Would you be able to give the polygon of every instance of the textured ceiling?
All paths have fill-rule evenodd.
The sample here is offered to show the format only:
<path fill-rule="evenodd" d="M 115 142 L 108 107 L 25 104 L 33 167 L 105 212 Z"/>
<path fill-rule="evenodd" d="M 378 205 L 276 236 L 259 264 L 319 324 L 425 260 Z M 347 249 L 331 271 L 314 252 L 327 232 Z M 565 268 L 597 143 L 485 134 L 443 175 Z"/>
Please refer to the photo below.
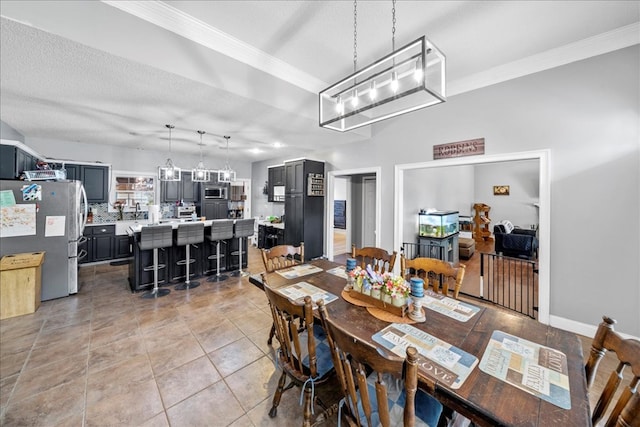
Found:
<path fill-rule="evenodd" d="M 175 124 L 172 150 L 198 153 L 198 128 L 207 131 L 204 140 L 207 151 L 224 147 L 223 135 L 231 135 L 231 157 L 252 161 L 279 156 L 272 146 L 274 142 L 285 144 L 288 157 L 302 156 L 309 152 L 369 138 L 369 128 L 343 134 L 317 127 L 317 91 L 350 73 L 353 67 L 353 3 L 349 1 L 197 1 L 140 2 L 54 1 L 40 2 L 3 0 L 0 4 L 1 24 L 0 110 L 2 120 L 28 138 L 44 138 L 166 151 L 168 135 L 164 123 Z M 424 34 L 446 53 L 450 95 L 490 84 L 497 75 L 518 75 L 506 71 L 513 68 L 521 75 L 541 69 L 539 64 L 552 57 L 551 67 L 573 59 L 567 46 L 589 46 L 602 38 L 607 42 L 591 55 L 637 43 L 640 1 L 597 1 L 397 1 L 396 47 Z M 358 1 L 358 65 L 362 66 L 391 51 L 391 1 Z"/>

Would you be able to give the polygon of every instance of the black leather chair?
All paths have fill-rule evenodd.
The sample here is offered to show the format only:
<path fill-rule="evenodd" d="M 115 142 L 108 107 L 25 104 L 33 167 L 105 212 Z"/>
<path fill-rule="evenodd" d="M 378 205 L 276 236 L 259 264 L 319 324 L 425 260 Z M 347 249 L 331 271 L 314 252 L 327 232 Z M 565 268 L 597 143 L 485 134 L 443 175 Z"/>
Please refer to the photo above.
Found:
<path fill-rule="evenodd" d="M 538 240 L 536 236 L 536 230 L 514 228 L 510 231 L 505 225 L 501 224 L 494 225 L 495 252 L 507 256 L 521 258 L 532 260 L 537 256 L 538 244 Z"/>

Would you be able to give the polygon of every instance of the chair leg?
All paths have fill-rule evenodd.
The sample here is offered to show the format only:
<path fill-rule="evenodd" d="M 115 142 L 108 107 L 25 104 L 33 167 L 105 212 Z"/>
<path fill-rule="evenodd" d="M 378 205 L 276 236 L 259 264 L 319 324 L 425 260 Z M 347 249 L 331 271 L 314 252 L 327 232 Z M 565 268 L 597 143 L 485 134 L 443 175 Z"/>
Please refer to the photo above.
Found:
<path fill-rule="evenodd" d="M 171 291 L 168 289 L 159 289 L 158 284 L 158 248 L 153 248 L 154 282 L 154 288 L 150 291 L 146 292 L 142 294 L 141 298 L 148 299 L 162 297 L 168 295 Z"/>
<path fill-rule="evenodd" d="M 268 341 L 268 345 L 272 345 L 273 339 L 273 338 L 275 335 L 275 324 L 272 324 L 272 326 L 269 335 Z"/>
<path fill-rule="evenodd" d="M 175 290 L 181 290 L 192 289 L 197 287 L 201 284 L 197 281 L 190 281 L 190 265 L 191 261 L 190 254 L 190 244 L 186 244 L 186 261 L 185 265 L 186 271 L 185 282 L 181 284 L 175 286 Z"/>
<path fill-rule="evenodd" d="M 228 276 L 226 275 L 221 275 L 220 272 L 220 242 L 219 239 L 216 243 L 216 254 L 217 270 L 216 275 L 208 278 L 206 282 L 218 282 L 222 281 L 227 280 Z"/>
<path fill-rule="evenodd" d="M 278 383 L 278 386 L 275 393 L 272 404 L 272 408 L 269 412 L 269 417 L 274 418 L 277 414 L 277 408 L 279 404 L 285 387 L 286 378 L 287 374 L 283 371 Z"/>
<path fill-rule="evenodd" d="M 311 385 L 307 385 L 304 390 L 304 396 L 303 419 L 303 427 L 311 427 L 312 413 L 312 400 L 311 396 L 312 394 Z"/>

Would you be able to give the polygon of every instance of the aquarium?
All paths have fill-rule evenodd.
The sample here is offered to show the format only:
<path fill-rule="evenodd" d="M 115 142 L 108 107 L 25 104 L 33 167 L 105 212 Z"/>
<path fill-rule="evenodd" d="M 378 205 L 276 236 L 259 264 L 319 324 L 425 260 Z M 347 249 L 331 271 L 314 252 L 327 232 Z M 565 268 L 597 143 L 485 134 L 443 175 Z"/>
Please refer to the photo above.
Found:
<path fill-rule="evenodd" d="M 434 211 L 429 213 L 421 212 L 419 214 L 419 236 L 424 237 L 432 237 L 443 238 L 458 233 L 459 221 L 458 223 L 459 211 Z"/>

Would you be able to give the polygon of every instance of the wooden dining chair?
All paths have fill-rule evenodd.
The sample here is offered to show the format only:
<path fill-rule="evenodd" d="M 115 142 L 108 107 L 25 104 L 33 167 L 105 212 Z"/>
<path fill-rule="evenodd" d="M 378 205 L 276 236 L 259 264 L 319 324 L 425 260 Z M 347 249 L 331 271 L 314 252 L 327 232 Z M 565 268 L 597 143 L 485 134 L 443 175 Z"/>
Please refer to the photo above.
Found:
<path fill-rule="evenodd" d="M 442 287 L 442 293 L 448 296 L 449 285 L 453 283 L 453 297 L 457 300 L 465 272 L 465 265 L 461 264 L 457 267 L 453 266 L 448 262 L 433 258 L 421 257 L 411 259 L 407 259 L 404 254 L 401 254 L 401 273 L 408 281 L 408 277 L 416 275 L 422 278 L 425 282 L 425 290 L 430 283 L 435 293 L 440 293 L 440 287 Z"/>
<path fill-rule="evenodd" d="M 279 269 L 285 268 L 304 263 L 304 242 L 300 242 L 300 246 L 296 247 L 291 245 L 281 245 L 275 246 L 270 249 L 261 249 L 262 258 L 266 272 L 273 272 Z M 272 325 L 268 339 L 268 345 L 272 345 L 273 338 L 275 335 L 275 327 Z M 297 255 L 300 259 L 295 259 Z"/>
<path fill-rule="evenodd" d="M 394 268 L 397 252 L 395 251 L 391 254 L 387 251 L 381 248 L 373 247 L 363 247 L 359 249 L 354 245 L 352 245 L 352 258 L 356 259 L 358 264 L 364 269 L 369 263 L 375 271 L 380 273 L 391 272 Z"/>
<path fill-rule="evenodd" d="M 607 351 L 614 351 L 619 362 L 616 369 L 611 374 L 592 412 L 592 422 L 594 426 L 605 416 L 609 406 L 614 400 L 614 396 L 623 378 L 623 372 L 626 366 L 630 366 L 631 372 L 631 380 L 628 386 L 624 387 L 606 421 L 605 426 L 636 427 L 640 426 L 640 398 L 639 394 L 640 382 L 640 341 L 633 339 L 624 339 L 621 335 L 614 331 L 614 325 L 616 321 L 604 315 L 603 320 L 598 327 L 592 345 L 585 369 L 589 389 L 593 385 L 599 363 Z"/>
<path fill-rule="evenodd" d="M 315 394 L 315 389 L 325 384 L 335 372 L 330 352 L 324 331 L 318 323 L 314 325 L 313 310 L 313 304 L 310 296 L 306 296 L 302 302 L 292 301 L 270 287 L 263 272 L 262 280 L 269 303 L 275 327 L 275 333 L 281 347 L 276 351 L 276 366 L 282 369 L 282 373 L 273 400 L 269 416 L 273 419 L 277 414 L 277 409 L 283 393 L 294 385 L 303 388 L 304 395 L 303 418 L 303 426 L 311 426 L 313 409 L 316 404 L 323 408 L 322 413 L 316 415 L 315 421 L 325 420 L 331 414 L 333 409 L 325 406 Z M 288 377 L 291 383 L 284 386 Z"/>
<path fill-rule="evenodd" d="M 304 244 L 302 241 L 298 247 L 290 245 L 281 245 L 275 246 L 269 249 L 262 249 L 261 252 L 264 265 L 267 272 L 272 272 L 279 269 L 290 267 L 294 265 L 304 263 Z"/>
<path fill-rule="evenodd" d="M 442 404 L 422 390 L 418 390 L 418 350 L 414 347 L 407 347 L 405 359 L 392 354 L 382 355 L 379 350 L 368 342 L 362 341 L 347 331 L 344 327 L 331 319 L 322 299 L 317 302 L 323 327 L 327 334 L 327 338 L 342 391 L 342 398 L 339 413 L 349 426 L 358 426 L 362 425 L 387 427 L 401 425 L 408 427 L 419 425 L 437 426 L 442 410 Z M 435 384 L 431 381 L 427 386 L 430 393 L 434 392 Z"/>

